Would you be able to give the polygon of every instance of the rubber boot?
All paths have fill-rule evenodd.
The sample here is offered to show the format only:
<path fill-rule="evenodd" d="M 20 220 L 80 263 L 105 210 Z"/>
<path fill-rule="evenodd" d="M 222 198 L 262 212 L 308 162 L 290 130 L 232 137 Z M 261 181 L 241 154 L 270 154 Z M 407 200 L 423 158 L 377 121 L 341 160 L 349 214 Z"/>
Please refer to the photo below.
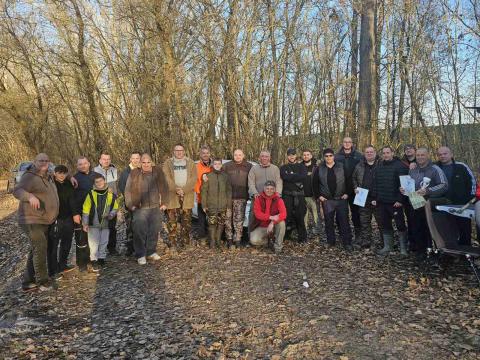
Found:
<path fill-rule="evenodd" d="M 216 238 L 216 234 L 217 226 L 213 225 L 210 225 L 208 228 L 208 232 L 209 246 L 212 250 L 215 246 Z"/>
<path fill-rule="evenodd" d="M 393 245 L 393 233 L 384 233 L 383 236 L 384 247 L 376 253 L 379 255 L 387 255 L 392 251 Z"/>
<path fill-rule="evenodd" d="M 405 231 L 399 233 L 400 252 L 400 254 L 403 256 L 408 256 L 407 243 L 407 232 Z"/>
<path fill-rule="evenodd" d="M 222 237 L 224 229 L 224 226 L 220 225 L 219 224 L 216 228 L 216 239 L 215 237 L 216 246 L 219 248 L 223 247 L 222 246 Z"/>

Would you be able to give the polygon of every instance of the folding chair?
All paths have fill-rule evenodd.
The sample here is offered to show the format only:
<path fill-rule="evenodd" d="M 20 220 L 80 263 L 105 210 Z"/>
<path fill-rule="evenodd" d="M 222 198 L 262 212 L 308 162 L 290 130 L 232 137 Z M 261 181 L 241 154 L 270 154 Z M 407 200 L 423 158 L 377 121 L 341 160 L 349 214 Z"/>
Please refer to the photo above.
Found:
<path fill-rule="evenodd" d="M 477 247 L 458 245 L 459 234 L 458 229 L 452 215 L 445 212 L 432 212 L 431 204 L 428 200 L 425 206 L 426 217 L 432 240 L 433 248 L 429 251 L 432 251 L 436 254 L 442 254 L 455 257 L 464 257 L 469 263 L 480 286 L 480 272 L 475 263 L 475 259 L 480 258 L 480 248 Z"/>

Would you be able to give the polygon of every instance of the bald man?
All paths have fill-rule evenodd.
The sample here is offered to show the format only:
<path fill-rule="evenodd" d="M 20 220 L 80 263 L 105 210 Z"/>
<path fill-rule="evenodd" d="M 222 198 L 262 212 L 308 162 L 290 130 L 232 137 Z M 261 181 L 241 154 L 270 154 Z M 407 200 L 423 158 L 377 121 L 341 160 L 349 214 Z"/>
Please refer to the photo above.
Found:
<path fill-rule="evenodd" d="M 249 197 L 248 188 L 248 174 L 253 165 L 246 161 L 244 152 L 240 149 L 236 149 L 233 154 L 233 161 L 226 163 L 223 167 L 223 171 L 228 175 L 232 188 L 232 207 L 227 210 L 227 218 L 225 227 L 228 244 L 232 247 L 239 247 L 241 242 L 243 231 L 243 225 L 245 218 L 246 205 Z"/>
<path fill-rule="evenodd" d="M 437 151 L 438 162 L 436 163 L 442 170 L 445 174 L 449 184 L 447 193 L 444 195 L 452 204 L 461 205 L 465 204 L 471 200 L 475 195 L 476 185 L 476 181 L 472 171 L 466 164 L 454 160 L 452 150 L 446 146 L 441 146 Z M 471 246 L 471 219 L 455 216 L 454 217 L 460 233 L 459 245 L 466 245 Z"/>

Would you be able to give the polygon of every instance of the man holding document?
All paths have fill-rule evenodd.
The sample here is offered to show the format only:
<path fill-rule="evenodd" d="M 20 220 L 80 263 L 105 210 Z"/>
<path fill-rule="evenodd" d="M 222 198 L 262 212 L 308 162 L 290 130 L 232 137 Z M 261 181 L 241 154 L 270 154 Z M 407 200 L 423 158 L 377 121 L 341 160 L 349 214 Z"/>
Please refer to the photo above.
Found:
<path fill-rule="evenodd" d="M 357 164 L 353 173 L 353 184 L 356 194 L 354 204 L 359 206 L 360 224 L 359 245 L 363 248 L 370 248 L 372 244 L 372 225 L 371 227 L 372 216 L 374 216 L 380 231 L 380 235 L 382 236 L 380 216 L 377 206 L 372 204 L 376 200 L 374 188 L 375 170 L 377 166 L 378 162 L 376 150 L 372 145 L 367 145 L 364 150 L 364 158 Z"/>
<path fill-rule="evenodd" d="M 401 256 L 408 255 L 407 248 L 407 228 L 405 222 L 403 210 L 403 203 L 407 200 L 400 192 L 400 176 L 408 174 L 408 168 L 398 158 L 394 156 L 394 150 L 389 146 L 382 147 L 383 160 L 379 162 L 376 168 L 374 186 L 376 201 L 372 202 L 378 207 L 380 213 L 382 226 L 384 246 L 378 253 L 380 255 L 388 255 L 393 249 L 393 231 L 392 220 L 395 221 L 398 232 Z"/>

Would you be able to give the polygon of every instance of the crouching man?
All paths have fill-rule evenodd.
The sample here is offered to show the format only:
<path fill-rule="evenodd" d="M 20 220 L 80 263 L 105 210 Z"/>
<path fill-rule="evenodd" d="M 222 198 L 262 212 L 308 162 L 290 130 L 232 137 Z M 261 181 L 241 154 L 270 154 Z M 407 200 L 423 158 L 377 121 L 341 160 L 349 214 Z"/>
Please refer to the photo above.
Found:
<path fill-rule="evenodd" d="M 265 182 L 263 192 L 255 198 L 253 206 L 254 220 L 250 229 L 250 243 L 254 246 L 264 246 L 269 244 L 269 239 L 273 240 L 275 253 L 279 254 L 283 247 L 283 241 L 285 233 L 285 228 L 286 210 L 284 202 L 276 191 L 276 183 L 271 180 Z"/>

